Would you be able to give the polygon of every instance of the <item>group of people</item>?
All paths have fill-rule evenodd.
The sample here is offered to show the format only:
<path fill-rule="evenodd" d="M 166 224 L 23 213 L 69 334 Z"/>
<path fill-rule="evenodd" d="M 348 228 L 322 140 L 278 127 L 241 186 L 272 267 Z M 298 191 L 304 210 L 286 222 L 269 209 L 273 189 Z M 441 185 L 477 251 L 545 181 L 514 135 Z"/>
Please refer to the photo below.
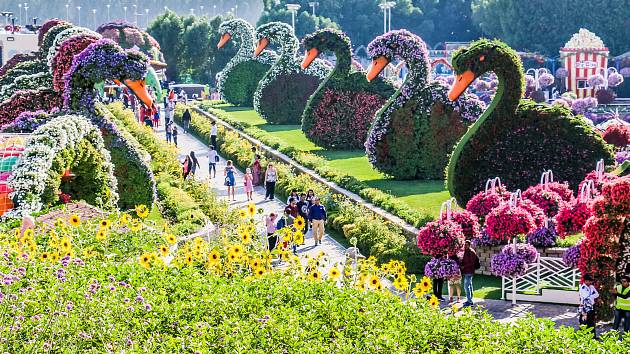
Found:
<path fill-rule="evenodd" d="M 580 325 L 584 325 L 589 328 L 592 328 L 594 334 L 596 334 L 595 330 L 596 318 L 594 309 L 596 302 L 599 297 L 599 293 L 594 285 L 594 278 L 589 274 L 585 274 L 582 279 L 582 283 L 579 288 L 580 304 L 578 309 L 579 321 Z M 615 304 L 613 330 L 618 331 L 622 321 L 624 322 L 624 333 L 630 333 L 630 275 L 624 275 L 619 278 L 619 283 L 615 285 L 611 292 L 615 298 Z"/>
<path fill-rule="evenodd" d="M 471 246 L 471 241 L 466 239 L 463 253 L 450 256 L 447 258 L 455 262 L 459 267 L 459 272 L 447 279 L 441 278 L 432 278 L 433 288 L 433 294 L 441 301 L 446 301 L 442 295 L 444 282 L 447 281 L 448 289 L 449 303 L 458 302 L 461 298 L 461 283 L 463 278 L 466 301 L 463 305 L 468 306 L 473 305 L 473 292 L 474 290 L 472 281 L 476 270 L 480 268 L 480 261 L 475 251 Z M 437 256 L 438 262 L 445 256 Z"/>
<path fill-rule="evenodd" d="M 298 194 L 297 190 L 292 190 L 282 214 L 270 213 L 266 218 L 266 229 L 268 245 L 270 252 L 277 247 L 279 238 L 277 232 L 286 227 L 293 227 L 295 219 L 299 217 L 303 218 L 305 222 L 303 232 L 306 235 L 311 230 L 314 241 L 314 246 L 320 245 L 323 239 L 325 232 L 325 225 L 327 217 L 327 212 L 325 206 L 321 204 L 320 198 L 315 195 L 313 190 L 309 190 L 305 193 Z M 293 244 L 293 253 L 297 252 L 297 245 Z M 288 247 L 288 243 L 284 243 L 283 248 Z"/>

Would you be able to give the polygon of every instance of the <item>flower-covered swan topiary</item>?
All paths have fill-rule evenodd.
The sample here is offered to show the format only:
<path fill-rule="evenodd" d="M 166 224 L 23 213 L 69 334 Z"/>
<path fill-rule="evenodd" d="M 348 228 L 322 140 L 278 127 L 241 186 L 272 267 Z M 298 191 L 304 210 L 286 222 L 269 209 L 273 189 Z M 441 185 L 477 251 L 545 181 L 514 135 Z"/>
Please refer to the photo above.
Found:
<path fill-rule="evenodd" d="M 447 172 L 447 183 L 450 193 L 463 205 L 481 189 L 489 176 L 500 176 L 502 181 L 514 188 L 524 189 L 537 182 L 540 171 L 550 169 L 575 189 L 583 176 L 590 171 L 593 163 L 602 158 L 611 164 L 613 160 L 612 150 L 582 117 L 575 117 L 565 108 L 558 105 L 549 106 L 526 100 L 520 102 L 524 88 L 522 64 L 516 52 L 505 44 L 497 40 L 491 41 L 485 39 L 473 42 L 471 46 L 457 52 L 452 60 L 457 79 L 449 94 L 450 99 L 456 100 L 476 78 L 490 71 L 494 71 L 499 81 L 498 90 L 490 106 L 465 134 L 452 153 Z"/>
<path fill-rule="evenodd" d="M 370 127 L 374 119 L 375 114 L 395 91 L 392 84 L 379 78 L 371 84 L 365 79 L 365 73 L 358 71 L 352 67 L 352 47 L 349 37 L 342 32 L 334 29 L 323 29 L 305 37 L 303 41 L 304 46 L 307 50 L 307 54 L 302 64 L 302 68 L 307 68 L 319 54 L 328 51 L 334 52 L 336 59 L 336 64 L 333 70 L 310 98 L 302 116 L 302 129 L 307 137 L 318 145 L 328 148 L 345 149 L 357 149 L 363 147 Z"/>
<path fill-rule="evenodd" d="M 238 46 L 238 50 L 236 54 L 216 76 L 217 80 L 217 87 L 223 98 L 227 101 L 238 106 L 252 106 L 254 93 L 259 82 L 277 59 L 277 55 L 273 51 L 265 50 L 257 56 L 254 56 L 255 42 L 254 27 L 246 21 L 242 19 L 232 19 L 222 23 L 219 28 L 221 39 L 217 46 L 220 49 L 232 39 Z"/>
<path fill-rule="evenodd" d="M 280 22 L 270 22 L 257 28 L 256 34 L 258 45 L 255 51 L 255 55 L 260 55 L 265 48 L 270 44 L 279 46 L 279 58 L 259 83 L 254 94 L 254 108 L 258 114 L 272 124 L 299 124 L 307 101 L 311 95 L 330 71 L 329 67 L 325 65 L 323 61 L 317 60 L 306 70 L 300 69 L 300 61 L 297 56 L 299 42 L 295 35 L 291 26 Z"/>

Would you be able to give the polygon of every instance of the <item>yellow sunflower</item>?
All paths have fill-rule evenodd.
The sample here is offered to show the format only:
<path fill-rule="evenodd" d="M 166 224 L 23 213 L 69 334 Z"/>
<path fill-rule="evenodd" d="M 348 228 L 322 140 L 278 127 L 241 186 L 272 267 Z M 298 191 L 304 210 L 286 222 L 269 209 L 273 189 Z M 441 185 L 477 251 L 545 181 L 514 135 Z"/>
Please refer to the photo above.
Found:
<path fill-rule="evenodd" d="M 243 252 L 243 247 L 240 245 L 236 245 L 231 248 L 231 251 L 237 255 L 241 255 Z"/>
<path fill-rule="evenodd" d="M 426 293 L 426 291 L 422 289 L 421 283 L 416 283 L 415 287 L 413 288 L 413 292 L 416 297 L 417 298 L 419 299 L 423 297 Z"/>
<path fill-rule="evenodd" d="M 144 253 L 144 254 L 140 256 L 139 262 L 144 268 L 149 269 L 150 267 L 150 262 L 152 258 L 151 254 L 147 253 Z"/>
<path fill-rule="evenodd" d="M 459 306 L 458 308 L 457 304 L 453 304 L 451 307 L 452 312 L 455 313 L 459 312 Z"/>
<path fill-rule="evenodd" d="M 245 219 L 247 216 L 247 211 L 244 209 L 240 209 L 239 212 L 239 216 L 240 214 L 241 218 Z"/>
<path fill-rule="evenodd" d="M 142 223 L 137 219 L 132 219 L 130 223 L 130 227 L 131 231 L 136 232 L 140 231 L 142 228 Z"/>
<path fill-rule="evenodd" d="M 59 254 L 56 252 L 54 252 L 50 254 L 50 260 L 52 263 L 56 263 L 59 259 Z"/>
<path fill-rule="evenodd" d="M 185 256 L 185 261 L 187 265 L 191 265 L 193 262 L 193 255 L 189 254 Z"/>
<path fill-rule="evenodd" d="M 315 270 L 314 270 L 309 273 L 308 278 L 311 281 L 317 281 L 321 280 L 321 275 L 319 271 Z"/>
<path fill-rule="evenodd" d="M 33 238 L 34 234 L 34 230 L 30 228 L 24 231 L 24 238 L 31 239 Z"/>
<path fill-rule="evenodd" d="M 176 243 L 176 237 L 172 234 L 167 234 L 166 236 L 166 240 L 168 244 L 172 245 Z"/>
<path fill-rule="evenodd" d="M 103 241 L 106 237 L 107 235 L 106 231 L 102 228 L 100 228 L 97 233 L 96 235 L 96 239 L 99 241 Z"/>
<path fill-rule="evenodd" d="M 429 305 L 433 307 L 437 307 L 439 306 L 439 302 L 438 298 L 434 295 L 432 295 L 429 300 Z"/>
<path fill-rule="evenodd" d="M 61 218 L 57 218 L 55 221 L 54 226 L 57 227 L 61 227 L 65 226 L 65 221 Z"/>
<path fill-rule="evenodd" d="M 253 270 L 254 269 L 261 267 L 262 262 L 258 259 L 252 259 L 250 262 L 250 266 Z"/>
<path fill-rule="evenodd" d="M 68 251 L 72 248 L 72 244 L 70 239 L 66 237 L 64 237 L 60 242 L 59 247 L 63 254 L 64 253 Z"/>
<path fill-rule="evenodd" d="M 249 233 L 250 232 L 245 231 L 239 236 L 241 236 L 241 240 L 243 243 L 244 244 L 249 244 L 250 240 L 251 242 L 251 237 Z"/>
<path fill-rule="evenodd" d="M 215 249 L 214 249 L 208 254 L 208 258 L 209 262 L 214 263 L 216 263 L 220 261 L 220 253 Z"/>
<path fill-rule="evenodd" d="M 432 284 L 431 283 L 431 279 L 426 276 L 424 276 L 420 281 L 420 289 L 424 292 L 428 292 L 431 288 Z"/>
<path fill-rule="evenodd" d="M 128 223 L 130 218 L 128 214 L 124 213 L 120 215 L 119 222 L 120 226 L 124 226 Z"/>
<path fill-rule="evenodd" d="M 143 219 L 147 217 L 149 215 L 150 211 L 147 207 L 146 205 L 138 205 L 135 207 L 135 211 L 138 217 Z"/>
<path fill-rule="evenodd" d="M 368 286 L 372 289 L 376 289 L 381 283 L 379 276 L 373 275 L 371 277 L 370 275 L 368 282 Z"/>
<path fill-rule="evenodd" d="M 294 235 L 293 236 L 293 241 L 294 241 L 296 245 L 302 245 L 304 242 L 304 234 L 300 231 L 296 231 Z"/>
<path fill-rule="evenodd" d="M 230 262 L 237 262 L 239 259 L 239 255 L 233 252 L 229 252 L 227 258 Z"/>
<path fill-rule="evenodd" d="M 255 205 L 253 203 L 249 203 L 247 206 L 247 211 L 250 217 L 255 215 L 256 211 Z"/>
<path fill-rule="evenodd" d="M 165 257 L 169 254 L 169 248 L 167 246 L 163 245 L 162 244 L 159 248 L 159 250 L 162 256 Z"/>
<path fill-rule="evenodd" d="M 328 275 L 331 279 L 336 280 L 340 277 L 341 273 L 340 272 L 336 267 L 333 267 L 329 270 Z"/>
<path fill-rule="evenodd" d="M 305 221 L 303 217 L 301 216 L 296 217 L 293 224 L 297 230 L 303 230 L 305 226 Z"/>
<path fill-rule="evenodd" d="M 100 227 L 102 228 L 106 228 L 110 227 L 110 223 L 111 224 L 109 220 L 105 219 L 104 219 L 100 221 Z"/>
<path fill-rule="evenodd" d="M 261 267 L 258 267 L 254 269 L 254 274 L 256 277 L 260 277 L 264 275 L 265 273 L 265 269 Z"/>
<path fill-rule="evenodd" d="M 44 261 L 49 261 L 50 259 L 50 254 L 47 252 L 43 252 L 40 256 L 40 260 L 46 262 Z"/>
<path fill-rule="evenodd" d="M 81 219 L 78 215 L 74 214 L 75 215 L 70 216 L 69 221 L 70 225 L 75 226 L 73 227 L 78 227 L 81 223 Z"/>

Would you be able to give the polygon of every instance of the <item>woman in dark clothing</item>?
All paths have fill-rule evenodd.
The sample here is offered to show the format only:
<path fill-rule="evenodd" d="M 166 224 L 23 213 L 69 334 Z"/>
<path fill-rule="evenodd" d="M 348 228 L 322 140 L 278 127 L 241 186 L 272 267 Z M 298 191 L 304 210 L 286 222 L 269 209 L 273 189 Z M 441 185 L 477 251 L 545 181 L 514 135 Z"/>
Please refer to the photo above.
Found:
<path fill-rule="evenodd" d="M 191 151 L 190 154 L 191 165 L 190 168 L 190 174 L 194 177 L 197 167 L 200 167 L 199 163 L 194 153 L 194 151 Z"/>
<path fill-rule="evenodd" d="M 444 282 L 444 278 L 433 278 L 433 293 L 440 301 L 444 301 L 444 299 L 442 296 L 443 286 Z M 438 255 L 435 257 L 438 261 L 438 265 L 439 267 L 439 262 L 443 259 L 443 255 Z"/>
<path fill-rule="evenodd" d="M 188 108 L 186 110 L 182 116 L 182 118 L 184 133 L 186 133 L 189 129 L 190 124 L 191 120 L 191 115 Z"/>
<path fill-rule="evenodd" d="M 183 163 L 183 179 L 185 180 L 188 176 L 191 170 L 192 161 L 191 160 L 190 156 L 187 155 Z"/>

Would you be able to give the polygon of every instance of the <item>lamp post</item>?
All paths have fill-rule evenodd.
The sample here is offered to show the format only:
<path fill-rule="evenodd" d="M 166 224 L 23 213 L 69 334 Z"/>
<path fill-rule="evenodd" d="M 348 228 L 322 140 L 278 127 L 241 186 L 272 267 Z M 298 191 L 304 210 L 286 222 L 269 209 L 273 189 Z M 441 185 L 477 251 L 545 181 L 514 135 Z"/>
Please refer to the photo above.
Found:
<path fill-rule="evenodd" d="M 138 25 L 138 18 L 137 5 L 135 4 L 133 5 L 134 9 L 134 24 L 137 25 Z"/>
<path fill-rule="evenodd" d="M 107 20 L 109 23 L 110 19 L 110 10 L 111 4 L 108 4 L 106 5 L 107 9 Z"/>
<path fill-rule="evenodd" d="M 191 7 L 190 12 L 191 16 L 194 16 L 194 9 L 192 8 Z"/>
<path fill-rule="evenodd" d="M 213 17 L 217 16 L 216 15 L 216 5 L 213 5 Z"/>
<path fill-rule="evenodd" d="M 145 13 L 146 19 L 145 24 L 145 28 L 148 28 L 149 14 L 149 9 L 147 8 L 145 8 Z"/>
<path fill-rule="evenodd" d="M 204 12 L 204 5 L 200 5 L 200 16 L 204 16 L 205 15 Z"/>
<path fill-rule="evenodd" d="M 20 2 L 18 5 L 19 10 L 19 14 L 18 21 L 19 22 L 21 23 L 22 17 L 21 18 L 22 14 L 22 5 Z"/>
<path fill-rule="evenodd" d="M 67 3 L 65 4 L 66 10 L 66 21 L 69 21 L 69 4 Z"/>
<path fill-rule="evenodd" d="M 25 15 L 24 24 L 28 24 L 29 23 L 28 12 L 28 8 L 29 8 L 27 3 L 24 3 Z"/>
<path fill-rule="evenodd" d="M 393 1 L 385 1 L 378 5 L 383 11 L 383 17 L 384 33 L 386 33 L 391 30 L 391 8 L 395 6 L 396 3 Z"/>
<path fill-rule="evenodd" d="M 315 9 L 318 5 L 319 7 L 319 2 L 315 1 L 311 1 L 310 0 L 309 5 L 312 9 L 312 16 L 315 17 Z"/>
<path fill-rule="evenodd" d="M 127 21 L 127 6 L 125 6 L 123 7 L 124 13 L 124 20 Z"/>
<path fill-rule="evenodd" d="M 93 17 L 93 22 L 95 30 L 97 28 L 96 13 L 96 9 L 92 9 Z"/>
<path fill-rule="evenodd" d="M 238 4 L 236 4 L 234 8 L 234 17 L 237 18 L 238 18 L 237 11 L 238 13 Z"/>
<path fill-rule="evenodd" d="M 81 6 L 78 6 L 76 7 L 78 11 L 78 26 L 82 25 L 81 24 Z"/>
<path fill-rule="evenodd" d="M 292 26 L 295 33 L 295 17 L 297 12 L 301 7 L 301 5 L 297 4 L 286 4 L 286 6 L 287 10 L 291 11 L 292 17 Z"/>

